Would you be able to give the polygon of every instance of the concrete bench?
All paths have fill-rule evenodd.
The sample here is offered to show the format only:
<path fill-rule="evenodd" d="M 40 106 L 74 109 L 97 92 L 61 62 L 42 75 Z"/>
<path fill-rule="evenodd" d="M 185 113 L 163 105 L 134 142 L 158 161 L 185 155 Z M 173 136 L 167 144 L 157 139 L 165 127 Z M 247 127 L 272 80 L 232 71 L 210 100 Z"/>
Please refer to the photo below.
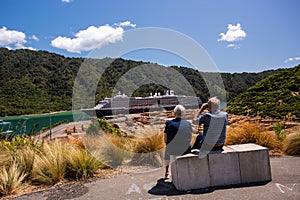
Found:
<path fill-rule="evenodd" d="M 196 155 L 200 151 L 182 156 L 176 157 L 175 161 L 171 163 L 172 181 L 177 190 L 183 190 L 200 189 L 210 187 L 246 184 L 261 182 L 266 182 L 272 180 L 271 173 L 269 156 L 269 152 L 267 148 L 254 144 L 244 144 L 240 145 L 232 145 L 223 147 L 223 151 L 213 151 L 206 155 L 200 157 Z"/>

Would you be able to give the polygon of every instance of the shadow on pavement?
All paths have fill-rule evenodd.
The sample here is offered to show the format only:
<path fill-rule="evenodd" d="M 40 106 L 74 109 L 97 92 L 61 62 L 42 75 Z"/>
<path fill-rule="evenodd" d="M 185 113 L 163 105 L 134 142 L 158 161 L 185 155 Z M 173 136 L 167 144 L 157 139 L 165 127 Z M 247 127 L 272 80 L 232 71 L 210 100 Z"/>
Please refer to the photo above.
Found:
<path fill-rule="evenodd" d="M 213 192 L 214 191 L 212 188 L 208 188 L 196 190 L 180 191 L 178 191 L 170 180 L 162 178 L 158 180 L 156 185 L 147 192 L 153 195 L 165 195 L 170 196 L 188 194 L 193 194 L 195 191 L 196 193 L 194 194 L 200 194 Z"/>
<path fill-rule="evenodd" d="M 216 187 L 212 187 L 200 189 L 196 189 L 184 191 L 178 191 L 170 180 L 162 178 L 158 180 L 156 185 L 148 191 L 149 194 L 156 195 L 164 195 L 171 196 L 189 194 L 200 194 L 211 193 L 215 191 L 216 190 L 245 187 L 261 186 L 265 185 L 271 181 L 264 182 L 260 182 L 248 184 L 231 185 L 227 186 Z"/>

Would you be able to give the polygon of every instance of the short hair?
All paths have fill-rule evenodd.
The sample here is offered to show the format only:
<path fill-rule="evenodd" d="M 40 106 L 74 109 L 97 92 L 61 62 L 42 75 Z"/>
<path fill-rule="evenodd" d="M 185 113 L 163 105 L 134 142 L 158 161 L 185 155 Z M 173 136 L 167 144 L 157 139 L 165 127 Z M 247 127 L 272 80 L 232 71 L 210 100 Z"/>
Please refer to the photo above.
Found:
<path fill-rule="evenodd" d="M 178 117 L 184 117 L 185 113 L 185 108 L 181 105 L 177 105 L 174 109 L 175 116 Z"/>
<path fill-rule="evenodd" d="M 208 100 L 208 104 L 210 105 L 212 111 L 215 111 L 220 109 L 220 101 L 217 97 L 213 97 Z"/>

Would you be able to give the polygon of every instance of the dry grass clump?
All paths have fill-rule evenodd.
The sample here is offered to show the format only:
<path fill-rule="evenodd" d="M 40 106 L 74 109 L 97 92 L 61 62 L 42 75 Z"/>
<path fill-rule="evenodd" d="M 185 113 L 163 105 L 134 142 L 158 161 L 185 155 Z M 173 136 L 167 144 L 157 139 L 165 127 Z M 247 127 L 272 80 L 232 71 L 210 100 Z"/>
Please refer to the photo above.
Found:
<path fill-rule="evenodd" d="M 7 140 L 0 141 L 0 196 L 16 193 L 22 184 L 39 185 L 53 185 L 67 178 L 74 179 L 86 179 L 93 176 L 99 169 L 106 167 L 94 157 L 94 154 L 90 153 L 85 147 L 80 139 L 76 138 L 72 140 L 57 140 L 44 143 L 35 144 L 31 138 L 23 137 L 18 137 Z"/>
<path fill-rule="evenodd" d="M 30 147 L 24 147 L 22 148 L 17 150 L 14 156 L 15 161 L 18 163 L 18 166 L 21 171 L 26 174 L 26 178 L 24 179 L 28 180 L 29 179 L 31 174 L 32 174 L 33 167 L 36 156 L 36 154 L 37 150 L 35 150 Z"/>
<path fill-rule="evenodd" d="M 16 193 L 20 188 L 22 183 L 26 176 L 18 167 L 17 163 L 13 162 L 8 166 L 5 166 L 0 169 L 0 194 L 3 195 L 8 195 Z"/>
<path fill-rule="evenodd" d="M 128 150 L 126 151 L 131 151 L 133 149 L 134 143 L 136 139 L 137 138 L 127 137 L 126 137 L 114 135 L 109 134 L 111 135 L 107 135 L 108 140 L 115 146 L 121 149 Z"/>
<path fill-rule="evenodd" d="M 78 146 L 74 141 L 66 142 L 59 141 L 55 141 L 49 144 L 45 144 L 41 152 L 37 154 L 33 167 L 32 174 L 32 181 L 35 183 L 47 185 L 53 185 L 59 182 L 65 178 L 76 179 L 82 179 L 84 180 L 90 177 L 92 177 L 97 170 L 105 167 L 95 156 L 82 146 L 80 141 Z"/>
<path fill-rule="evenodd" d="M 298 130 L 297 132 L 289 134 L 286 138 L 283 143 L 283 150 L 285 153 L 285 154 L 293 156 L 294 155 L 300 155 L 300 131 Z"/>
<path fill-rule="evenodd" d="M 248 143 L 254 143 L 268 148 L 272 151 L 276 152 L 281 151 L 282 147 L 282 144 L 278 139 L 274 133 L 266 131 L 255 124 L 246 122 L 243 122 L 237 127 L 228 130 L 227 133 L 225 145 L 243 144 Z"/>
<path fill-rule="evenodd" d="M 86 150 L 77 146 L 69 146 L 68 153 L 66 156 L 66 176 L 72 178 L 81 179 L 85 180 L 88 178 L 92 177 L 97 170 L 106 166 L 102 164 L 102 163 L 95 158 L 93 154 L 92 154 Z"/>
<path fill-rule="evenodd" d="M 86 147 L 89 151 L 96 152 L 96 156 L 100 161 L 109 166 L 115 168 L 125 164 L 143 165 L 162 166 L 163 149 L 165 146 L 162 133 L 157 133 L 153 134 L 149 133 L 151 136 L 144 138 L 135 138 L 119 136 L 111 134 L 105 134 L 98 136 L 85 136 L 84 141 Z"/>
<path fill-rule="evenodd" d="M 37 155 L 33 166 L 32 179 L 34 182 L 38 184 L 53 185 L 58 182 L 62 180 L 64 176 L 66 168 L 66 164 L 64 155 L 68 153 L 65 147 L 62 143 L 58 141 L 53 141 L 55 142 L 51 143 L 44 144 L 42 152 L 41 152 Z"/>
<path fill-rule="evenodd" d="M 68 136 L 67 144 L 68 142 L 71 146 L 75 146 L 80 148 L 85 149 L 85 146 L 81 138 L 80 137 Z"/>
<path fill-rule="evenodd" d="M 0 150 L 0 167 L 4 167 L 6 166 L 12 162 L 12 159 L 11 152 L 7 150 Z"/>
<path fill-rule="evenodd" d="M 163 135 L 162 133 L 156 133 L 156 134 L 149 136 L 151 137 L 144 138 L 140 138 L 136 139 L 132 150 L 135 153 L 133 158 L 131 162 L 132 164 L 143 165 L 149 165 L 158 167 L 162 166 L 163 160 L 163 156 L 164 150 L 163 152 L 165 145 Z"/>
<path fill-rule="evenodd" d="M 5 138 L 0 141 L 0 195 L 7 195 L 16 193 L 21 186 L 24 182 L 28 181 L 29 177 L 31 173 L 34 161 L 35 153 L 34 151 L 40 147 L 40 144 L 35 143 L 32 137 L 26 136 L 17 136 L 12 138 Z"/>
<path fill-rule="evenodd" d="M 151 137 L 144 138 L 140 138 L 136 139 L 135 144 L 133 148 L 133 152 L 138 153 L 145 153 L 154 152 L 164 148 L 165 147 L 164 138 L 164 134 L 162 133 L 158 133 L 156 134 L 149 136 Z"/>
<path fill-rule="evenodd" d="M 132 154 L 129 149 L 130 145 L 127 139 L 121 136 L 112 135 L 108 134 L 102 134 L 104 135 L 96 136 L 86 136 L 83 140 L 87 150 L 91 152 L 95 152 L 94 155 L 97 159 L 106 165 L 115 168 L 122 165 L 127 163 L 131 160 L 132 156 Z"/>

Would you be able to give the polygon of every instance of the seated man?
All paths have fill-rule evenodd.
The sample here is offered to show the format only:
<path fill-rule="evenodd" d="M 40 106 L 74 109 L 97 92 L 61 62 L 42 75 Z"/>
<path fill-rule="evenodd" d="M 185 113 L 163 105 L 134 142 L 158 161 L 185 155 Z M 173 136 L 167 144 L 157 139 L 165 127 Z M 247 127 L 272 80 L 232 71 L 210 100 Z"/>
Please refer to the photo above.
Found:
<path fill-rule="evenodd" d="M 193 123 L 199 125 L 203 124 L 204 125 L 203 130 L 203 134 L 199 134 L 197 137 L 192 149 L 200 149 L 207 151 L 222 150 L 222 148 L 225 142 L 226 136 L 226 127 L 228 120 L 228 114 L 225 112 L 220 111 L 220 101 L 218 98 L 214 97 L 209 99 L 208 103 L 203 103 L 199 111 L 195 114 L 193 119 Z M 209 113 L 202 114 L 202 113 L 207 107 L 208 109 Z"/>
<path fill-rule="evenodd" d="M 192 130 L 191 123 L 184 119 L 185 113 L 185 108 L 181 105 L 177 105 L 174 109 L 175 119 L 166 121 L 166 125 L 164 131 L 164 140 L 166 144 L 165 154 L 164 158 L 165 162 L 165 178 L 168 178 L 169 172 L 169 167 L 170 159 L 171 155 L 173 157 L 185 154 L 190 152 L 191 148 L 190 145 L 192 134 Z"/>

